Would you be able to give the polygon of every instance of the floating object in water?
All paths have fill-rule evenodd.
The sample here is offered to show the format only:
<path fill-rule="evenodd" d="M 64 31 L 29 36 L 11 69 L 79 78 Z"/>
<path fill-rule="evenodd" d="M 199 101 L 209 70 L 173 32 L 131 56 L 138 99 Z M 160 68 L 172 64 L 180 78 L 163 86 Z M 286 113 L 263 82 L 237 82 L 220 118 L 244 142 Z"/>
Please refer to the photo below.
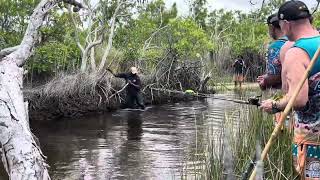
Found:
<path fill-rule="evenodd" d="M 193 90 L 189 89 L 188 88 L 185 92 L 185 94 L 187 94 L 194 95 L 195 93 Z"/>
<path fill-rule="evenodd" d="M 144 108 L 146 109 L 136 108 L 127 108 L 121 110 L 125 111 L 142 111 L 143 112 L 151 108 L 151 106 L 147 107 Z"/>

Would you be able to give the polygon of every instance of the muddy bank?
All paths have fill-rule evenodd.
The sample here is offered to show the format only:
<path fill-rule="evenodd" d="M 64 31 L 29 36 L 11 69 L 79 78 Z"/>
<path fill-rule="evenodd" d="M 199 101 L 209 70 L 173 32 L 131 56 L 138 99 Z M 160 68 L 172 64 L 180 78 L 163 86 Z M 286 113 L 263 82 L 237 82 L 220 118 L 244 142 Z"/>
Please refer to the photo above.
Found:
<path fill-rule="evenodd" d="M 118 96 L 108 100 L 104 99 L 102 94 L 98 93 L 94 96 L 84 94 L 72 97 L 72 96 L 66 98 L 52 97 L 48 97 L 44 98 L 40 95 L 41 93 L 32 91 L 32 93 L 28 92 L 26 98 L 29 102 L 29 115 L 31 120 L 52 120 L 65 117 L 75 117 L 80 116 L 91 113 L 108 112 L 115 110 L 120 108 L 120 104 L 124 102 L 126 97 L 125 92 L 121 92 Z M 197 99 L 202 97 L 195 96 L 179 93 L 165 92 L 154 90 L 147 88 L 143 93 L 145 105 L 151 105 L 167 103 L 183 101 L 188 101 Z"/>
<path fill-rule="evenodd" d="M 42 86 L 36 88 L 23 90 L 25 98 L 29 103 L 29 114 L 30 120 L 51 120 L 66 117 L 76 117 L 91 113 L 95 113 L 112 111 L 118 109 L 123 102 L 125 101 L 126 97 L 125 82 L 120 79 L 114 78 L 106 72 L 99 75 L 95 74 L 83 74 L 79 73 L 57 77 L 48 83 Z M 185 94 L 182 89 L 175 91 L 165 90 L 169 88 L 162 88 L 161 81 L 155 81 L 152 75 L 141 77 L 144 87 L 142 91 L 146 105 L 167 103 L 170 102 L 187 101 L 196 99 L 201 97 Z M 196 87 L 189 84 L 187 85 L 196 91 L 199 86 L 199 82 L 195 82 Z M 179 83 L 183 88 L 184 84 Z M 177 84 L 173 80 L 171 83 Z M 162 90 L 158 90 L 160 86 Z"/>

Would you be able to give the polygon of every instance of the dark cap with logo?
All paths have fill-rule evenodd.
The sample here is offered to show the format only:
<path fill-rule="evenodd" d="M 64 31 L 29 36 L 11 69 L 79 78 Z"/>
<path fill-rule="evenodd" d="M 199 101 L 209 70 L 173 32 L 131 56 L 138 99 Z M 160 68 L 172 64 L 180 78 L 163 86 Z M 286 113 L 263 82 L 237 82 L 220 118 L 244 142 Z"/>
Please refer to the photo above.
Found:
<path fill-rule="evenodd" d="M 279 9 L 278 14 L 278 16 L 279 20 L 283 20 L 292 21 L 301 19 L 310 18 L 311 16 L 310 12 L 308 8 L 305 3 L 302 2 L 297 0 L 293 0 L 283 3 Z"/>
<path fill-rule="evenodd" d="M 270 15 L 267 19 L 267 24 L 272 25 L 278 28 L 280 28 L 279 24 L 279 20 L 277 14 L 274 14 Z"/>

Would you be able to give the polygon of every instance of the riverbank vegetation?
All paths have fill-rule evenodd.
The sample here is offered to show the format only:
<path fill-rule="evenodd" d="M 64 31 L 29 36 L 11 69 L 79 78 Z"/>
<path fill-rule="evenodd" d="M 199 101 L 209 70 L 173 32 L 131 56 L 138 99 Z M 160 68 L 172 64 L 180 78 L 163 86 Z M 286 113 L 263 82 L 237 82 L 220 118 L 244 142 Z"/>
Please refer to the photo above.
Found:
<path fill-rule="evenodd" d="M 226 113 L 224 118 L 223 129 L 220 133 L 210 130 L 210 125 L 207 127 L 206 134 L 203 138 L 199 138 L 196 152 L 193 159 L 189 160 L 194 163 L 185 164 L 185 169 L 181 178 L 186 179 L 192 178 L 199 179 L 212 179 L 216 180 L 231 179 L 239 179 L 244 180 L 249 179 L 253 169 L 253 164 L 258 166 L 257 178 L 260 177 L 264 179 L 297 179 L 298 177 L 293 167 L 291 149 L 292 129 L 288 128 L 284 128 L 279 137 L 274 143 L 269 153 L 267 158 L 264 162 L 258 161 L 262 150 L 269 138 L 274 127 L 274 116 L 264 114 L 255 107 L 244 107 L 232 112 Z"/>
<path fill-rule="evenodd" d="M 265 22 L 266 16 L 282 2 L 265 2 L 260 8 L 247 13 L 239 11 L 211 10 L 207 8 L 207 1 L 199 0 L 189 1 L 190 11 L 188 15 L 180 16 L 175 2 L 169 8 L 163 0 L 157 0 L 148 2 L 126 1 L 119 0 L 109 1 L 100 0 L 96 2 L 86 1 L 80 6 L 72 6 L 64 2 L 60 2 L 45 20 L 43 25 L 40 29 L 40 35 L 33 53 L 26 64 L 24 80 L 28 89 L 36 87 L 38 91 L 27 91 L 36 93 L 28 97 L 31 103 L 30 110 L 34 112 L 41 112 L 40 105 L 51 107 L 53 101 L 66 105 L 55 107 L 61 116 L 81 114 L 96 109 L 113 109 L 124 97 L 115 96 L 112 103 L 105 103 L 108 97 L 122 88 L 124 84 L 119 81 L 113 80 L 110 73 L 106 73 L 106 67 L 118 72 L 127 71 L 130 66 L 137 66 L 146 81 L 142 81 L 144 85 L 150 91 L 149 87 L 183 91 L 190 89 L 196 91 L 210 93 L 208 86 L 218 90 L 228 89 L 224 84 L 232 81 L 232 69 L 231 65 L 234 59 L 239 56 L 243 57 L 247 66 L 245 77 L 246 81 L 254 81 L 256 77 L 264 71 L 264 61 L 265 47 L 269 41 Z M 1 15 L 0 22 L 0 49 L 17 45 L 23 36 L 30 14 L 39 1 L 24 0 L 17 2 L 5 1 L 0 10 Z M 88 109 L 84 106 L 75 106 L 73 102 L 95 105 Z M 79 109 L 79 112 L 68 112 L 70 108 Z M 69 95 L 66 99 L 65 92 L 66 88 Z M 54 91 L 46 90 L 56 86 Z M 79 94 L 87 94 L 79 99 Z M 86 89 L 95 90 L 96 92 L 89 91 Z M 84 100 L 91 96 L 91 100 Z M 65 83 L 70 81 L 74 83 Z"/>
<path fill-rule="evenodd" d="M 183 92 L 189 88 L 197 92 L 212 93 L 210 87 L 231 81 L 232 63 L 235 58 L 242 56 L 247 66 L 245 77 L 247 81 L 254 81 L 256 76 L 263 73 L 265 48 L 269 40 L 265 23 L 266 17 L 278 7 L 284 0 L 265 2 L 258 9 L 245 13 L 240 11 L 208 10 L 206 0 L 194 0 L 189 2 L 190 13 L 181 17 L 175 3 L 168 7 L 163 0 L 146 1 L 106 0 L 76 2 L 78 1 L 68 0 L 47 2 L 38 0 L 2 0 L 0 8 L 0 58 L 1 78 L 5 84 L 14 81 L 0 89 L 3 94 L 17 93 L 7 99 L 0 99 L 10 123 L 16 118 L 28 136 L 16 135 L 29 138 L 30 152 L 36 152 L 44 175 L 48 176 L 42 153 L 35 144 L 27 122 L 30 113 L 31 120 L 37 119 L 46 120 L 117 108 L 124 99 L 123 89 L 126 85 L 105 70 L 109 68 L 116 72 L 127 71 L 130 66 L 138 66 L 144 85 L 143 91 L 148 103 L 155 103 L 180 98 L 181 94 L 173 91 Z M 263 145 L 272 128 L 272 121 L 261 118 L 261 114 L 252 109 L 251 119 L 241 120 L 244 128 L 229 128 L 226 120 L 226 127 L 230 132 L 226 139 L 231 142 L 227 152 L 233 160 L 231 168 L 234 175 L 240 177 L 249 158 L 248 154 L 252 154 L 257 144 Z M 285 160 L 275 161 L 283 157 L 292 157 L 287 154 L 288 147 L 284 147 L 282 142 L 289 139 L 280 139 L 278 146 L 271 154 L 278 154 L 268 160 L 263 172 L 266 176 L 274 178 L 289 174 L 291 170 Z M 202 173 L 205 178 L 224 178 L 226 170 L 230 172 L 225 163 L 218 162 L 211 139 L 204 157 L 207 166 Z M 22 73 L 24 74 L 23 80 L 26 84 L 25 97 L 30 102 L 29 106 L 23 102 L 22 94 L 20 93 Z M 43 6 L 40 14 L 35 14 L 34 19 L 29 17 L 39 3 Z M 314 22 L 316 26 L 320 25 L 320 14 L 316 12 Z M 9 111 L 17 106 L 22 113 Z M 23 41 L 23 46 L 19 46 L 23 37 L 29 37 Z M 27 29 L 29 23 L 35 25 Z M 257 143 L 255 137 L 259 137 Z"/>

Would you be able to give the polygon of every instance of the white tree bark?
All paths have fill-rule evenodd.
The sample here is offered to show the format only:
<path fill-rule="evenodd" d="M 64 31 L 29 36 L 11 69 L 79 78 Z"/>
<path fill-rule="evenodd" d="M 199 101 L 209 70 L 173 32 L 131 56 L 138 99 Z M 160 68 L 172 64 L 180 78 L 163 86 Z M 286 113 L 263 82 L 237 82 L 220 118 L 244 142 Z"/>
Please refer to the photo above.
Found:
<path fill-rule="evenodd" d="M 90 54 L 91 52 L 90 57 L 91 67 L 92 71 L 96 71 L 95 55 L 95 48 L 93 47 L 92 46 L 91 50 Z"/>
<path fill-rule="evenodd" d="M 10 178 L 14 180 L 45 180 L 50 179 L 47 168 L 47 164 L 39 146 L 36 144 L 29 127 L 27 111 L 28 111 L 27 106 L 23 99 L 22 86 L 23 68 L 17 66 L 16 62 L 12 61 L 4 60 L 0 62 L 0 140 L 2 155 L 2 160 L 5 168 Z"/>
<path fill-rule="evenodd" d="M 78 29 L 76 21 L 72 13 L 71 8 L 69 8 L 69 12 L 71 13 L 71 17 L 76 30 L 75 33 L 75 38 L 77 45 L 81 51 L 82 57 L 80 71 L 83 72 L 87 71 L 87 65 L 89 54 L 90 51 L 91 53 L 91 55 L 95 53 L 92 53 L 91 49 L 100 44 L 103 42 L 103 33 L 98 41 L 98 31 L 103 30 L 101 27 L 97 27 L 93 30 L 95 31 L 91 31 L 92 27 L 95 23 L 92 23 L 93 15 L 91 11 L 90 13 L 89 24 L 87 37 L 86 40 L 85 45 L 82 45 L 80 41 Z M 96 70 L 95 65 L 92 64 L 92 58 L 94 58 L 95 57 L 91 57 L 91 68 L 93 68 L 92 71 L 94 71 Z M 94 40 L 92 40 L 91 35 L 93 32 L 94 34 Z"/>
<path fill-rule="evenodd" d="M 31 53 L 35 43 L 38 38 L 38 31 L 42 24 L 45 17 L 48 13 L 56 4 L 63 0 L 42 0 L 34 10 L 23 39 L 20 45 L 12 48 L 7 48 L 7 52 L 3 50 L 3 57 L 0 61 L 0 145 L 0 149 L 2 153 L 2 161 L 10 179 L 15 180 L 46 180 L 50 179 L 47 168 L 48 166 L 45 161 L 45 158 L 35 141 L 29 127 L 28 116 L 28 106 L 26 102 L 24 102 L 22 91 L 23 68 L 22 67 Z"/>
<path fill-rule="evenodd" d="M 19 46 L 16 46 L 12 47 L 6 48 L 0 51 L 0 60 L 4 57 L 13 52 L 19 48 Z"/>
<path fill-rule="evenodd" d="M 101 60 L 98 70 L 99 71 L 103 70 L 108 56 L 110 53 L 112 47 L 113 39 L 115 28 L 115 27 L 116 22 L 115 21 L 121 6 L 125 4 L 125 0 L 124 1 L 120 0 L 116 1 L 118 2 L 117 6 L 111 20 L 111 24 L 110 33 L 108 39 L 108 43 L 104 53 Z"/>

